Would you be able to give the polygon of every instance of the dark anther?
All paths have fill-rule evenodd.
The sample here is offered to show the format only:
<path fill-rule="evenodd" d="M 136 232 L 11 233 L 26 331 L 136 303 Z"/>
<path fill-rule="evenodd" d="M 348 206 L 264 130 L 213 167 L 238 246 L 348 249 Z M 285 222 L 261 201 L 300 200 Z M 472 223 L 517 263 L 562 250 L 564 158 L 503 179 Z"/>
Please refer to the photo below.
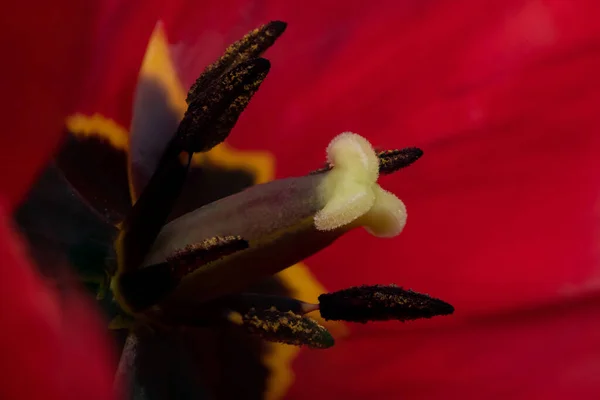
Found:
<path fill-rule="evenodd" d="M 175 136 L 168 145 L 151 179 L 123 223 L 118 245 L 120 256 L 120 269 L 131 270 L 139 267 L 172 210 L 182 190 L 191 160 L 191 153 L 208 150 L 225 139 L 235 124 L 243 110 L 266 76 L 270 67 L 269 60 L 259 58 L 247 61 L 238 65 L 230 71 L 223 75 L 204 92 L 196 91 Z M 187 162 L 181 163 L 180 157 L 181 153 L 186 153 Z"/>
<path fill-rule="evenodd" d="M 185 164 L 180 162 L 179 155 L 170 144 L 161 160 L 156 171 L 125 219 L 121 227 L 121 231 L 116 246 L 119 259 L 119 267 L 120 271 L 134 270 L 141 266 L 156 237 L 164 225 L 183 187 L 191 161 L 191 154 L 187 155 Z"/>
<path fill-rule="evenodd" d="M 221 75 L 242 63 L 261 56 L 268 48 L 272 46 L 285 30 L 287 26 L 286 22 L 277 21 L 273 21 L 252 31 L 238 41 L 227 48 L 223 56 L 218 60 L 206 68 L 190 89 L 186 101 L 188 104 L 192 103 L 199 93 L 206 91 Z"/>
<path fill-rule="evenodd" d="M 207 263 L 248 248 L 248 242 L 239 236 L 216 236 L 188 246 L 175 252 L 167 258 L 167 262 L 172 266 L 174 274 L 181 278 Z"/>
<path fill-rule="evenodd" d="M 262 57 L 245 61 L 222 75 L 203 91 L 196 90 L 188 99 L 189 105 L 184 117 L 179 126 L 177 134 L 178 142 L 180 149 L 189 152 L 204 152 L 209 150 L 226 139 L 243 111 L 266 77 L 270 68 L 270 62 Z"/>
<path fill-rule="evenodd" d="M 379 170 L 381 174 L 389 174 L 406 167 L 412 164 L 416 161 L 423 155 L 423 151 L 421 149 L 414 147 L 378 152 L 377 155 L 379 159 Z"/>
<path fill-rule="evenodd" d="M 330 347 L 334 345 L 334 340 L 330 333 L 313 319 L 296 314 L 290 311 L 286 312 L 279 311 L 273 307 L 269 309 L 260 311 L 252 309 L 247 313 L 243 315 L 243 326 L 252 333 L 257 335 L 265 340 L 300 346 L 301 345 L 308 345 L 309 347 L 322 349 Z"/>
<path fill-rule="evenodd" d="M 380 321 L 393 320 L 406 321 L 432 317 L 440 315 L 448 315 L 454 312 L 453 306 L 441 300 L 393 285 L 375 285 L 354 287 L 332 293 L 319 295 L 321 316 L 327 320 L 339 320 L 364 323 L 371 321 Z"/>

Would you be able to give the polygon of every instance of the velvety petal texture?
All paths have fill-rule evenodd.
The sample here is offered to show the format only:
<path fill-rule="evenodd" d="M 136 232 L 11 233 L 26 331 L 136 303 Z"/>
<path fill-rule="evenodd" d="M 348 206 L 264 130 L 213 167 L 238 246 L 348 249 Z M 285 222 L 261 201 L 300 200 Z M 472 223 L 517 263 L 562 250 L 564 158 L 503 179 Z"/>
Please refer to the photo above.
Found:
<path fill-rule="evenodd" d="M 73 111 L 74 98 L 83 82 L 90 59 L 91 25 L 94 21 L 98 7 L 93 3 L 88 7 L 69 1 L 60 1 L 52 5 L 34 1 L 29 8 L 15 1 L 5 5 L 2 18 L 2 47 L 5 53 L 5 60 L 0 68 L 3 91 L 2 111 L 4 133 L 0 135 L 2 154 L 0 165 L 0 182 L 7 206 L 11 209 L 24 196 L 36 173 L 43 165 L 52 151 L 57 146 L 65 115 Z M 14 173 L 18 164 L 19 172 Z M 65 19 L 71 23 L 64 24 Z"/>

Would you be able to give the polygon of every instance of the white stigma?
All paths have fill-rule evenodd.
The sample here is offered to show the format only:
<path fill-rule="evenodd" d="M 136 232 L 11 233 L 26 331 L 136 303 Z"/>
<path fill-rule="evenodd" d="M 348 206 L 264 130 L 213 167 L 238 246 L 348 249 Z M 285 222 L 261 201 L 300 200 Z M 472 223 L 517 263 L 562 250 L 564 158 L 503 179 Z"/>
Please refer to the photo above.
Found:
<path fill-rule="evenodd" d="M 327 149 L 327 160 L 334 167 L 327 174 L 319 188 L 325 205 L 315 216 L 314 223 L 317 230 L 326 231 L 337 229 L 354 223 L 363 227 L 374 236 L 383 237 L 392 237 L 398 235 L 404 228 L 406 221 L 406 209 L 403 203 L 393 194 L 382 189 L 377 183 L 379 167 L 379 161 L 375 151 L 369 142 L 365 138 L 350 132 L 346 132 L 339 135 L 332 140 Z"/>

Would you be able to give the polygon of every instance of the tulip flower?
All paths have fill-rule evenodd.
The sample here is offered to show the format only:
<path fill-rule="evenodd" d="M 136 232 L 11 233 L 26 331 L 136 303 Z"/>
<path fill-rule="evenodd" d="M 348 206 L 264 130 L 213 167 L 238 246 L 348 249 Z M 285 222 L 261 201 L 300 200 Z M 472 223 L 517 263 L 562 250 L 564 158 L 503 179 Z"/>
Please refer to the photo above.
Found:
<path fill-rule="evenodd" d="M 375 146 L 419 146 L 426 154 L 417 164 L 376 182 L 403 200 L 411 218 L 399 238 L 382 241 L 358 229 L 264 285 L 297 314 L 319 303 L 323 317 L 327 291 L 343 298 L 345 288 L 356 287 L 353 296 L 361 295 L 360 286 L 392 282 L 433 293 L 457 307 L 455 317 L 401 324 L 393 323 L 325 325 L 327 330 L 341 332 L 334 347 L 323 351 L 266 345 L 250 340 L 231 327 L 195 335 L 179 348 L 167 338 L 145 345 L 140 339 L 138 353 L 156 362 L 142 374 L 144 382 L 188 374 L 198 377 L 209 391 L 224 397 L 237 395 L 297 398 L 466 398 L 597 398 L 600 325 L 594 315 L 599 304 L 596 235 L 598 123 L 594 106 L 598 101 L 598 6 L 589 0 L 568 2 L 519 0 L 483 2 L 461 0 L 454 2 L 303 2 L 298 4 L 238 1 L 225 13 L 219 5 L 182 1 L 161 9 L 162 27 L 157 31 L 140 73 L 150 84 L 138 85 L 139 36 L 156 22 L 149 6 L 135 5 L 135 21 L 146 29 L 135 29 L 116 17 L 100 31 L 122 33 L 99 57 L 119 60 L 119 69 L 97 72 L 90 84 L 90 94 L 66 125 L 73 134 L 67 143 L 73 150 L 82 136 L 103 137 L 91 151 L 65 152 L 58 159 L 68 178 L 105 219 L 120 221 L 130 211 L 130 182 L 154 170 L 131 146 L 150 132 L 175 131 L 185 110 L 185 92 L 227 45 L 255 27 L 273 19 L 290 23 L 285 34 L 267 54 L 272 68 L 226 142 L 192 162 L 187 182 L 203 182 L 192 187 L 184 186 L 171 219 L 175 220 L 198 207 L 274 177 L 303 176 L 323 161 L 323 151 L 334 135 L 349 130 L 363 134 Z M 240 322 L 257 330 L 272 317 L 268 309 L 244 313 Z M 111 168 L 118 163 L 96 163 L 99 153 L 125 164 L 129 156 L 142 168 L 129 175 Z M 153 266 L 171 260 L 168 270 L 186 264 L 190 251 L 153 259 Z M 138 98 L 153 94 L 163 102 L 149 101 L 131 115 L 131 101 L 136 83 Z M 150 141 L 143 153 L 157 153 L 167 142 Z M 259 301 L 250 295 L 232 300 L 232 307 Z M 371 291 L 353 305 L 369 304 Z M 276 176 L 266 172 L 276 159 Z M 106 142 L 121 150 L 109 153 Z M 199 195 L 197 187 L 214 189 Z"/>

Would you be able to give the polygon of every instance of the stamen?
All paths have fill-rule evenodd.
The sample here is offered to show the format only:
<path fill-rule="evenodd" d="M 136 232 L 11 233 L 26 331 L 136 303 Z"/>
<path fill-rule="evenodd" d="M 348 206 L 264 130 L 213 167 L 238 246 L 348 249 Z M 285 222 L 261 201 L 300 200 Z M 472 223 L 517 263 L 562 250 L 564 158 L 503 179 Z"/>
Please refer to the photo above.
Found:
<path fill-rule="evenodd" d="M 286 312 L 281 312 L 273 307 L 267 310 L 257 311 L 256 309 L 252 309 L 242 317 L 243 326 L 250 332 L 259 336 L 265 340 L 299 346 L 303 345 L 307 345 L 312 348 L 323 349 L 328 348 L 334 345 L 334 340 L 330 333 L 313 319 L 296 314 L 290 311 Z"/>
<path fill-rule="evenodd" d="M 375 285 L 354 287 L 327 294 L 319 295 L 320 309 L 322 317 L 327 320 L 339 320 L 364 323 L 371 321 L 382 321 L 393 320 L 406 321 L 432 317 L 440 315 L 448 315 L 454 313 L 454 307 L 444 301 L 410 290 L 406 290 L 395 285 Z"/>
<path fill-rule="evenodd" d="M 177 137 L 182 150 L 189 152 L 205 152 L 222 142 L 229 134 L 243 111 L 266 77 L 270 68 L 270 64 L 268 60 L 261 58 L 249 60 L 239 64 L 234 68 L 224 74 L 215 82 L 203 91 L 196 90 L 193 95 L 188 96 L 189 106 L 178 128 Z"/>
<path fill-rule="evenodd" d="M 421 149 L 414 147 L 408 148 L 382 151 L 377 153 L 379 160 L 379 172 L 382 174 L 390 174 L 400 169 L 407 167 L 417 161 L 423 155 L 423 151 Z"/>
<path fill-rule="evenodd" d="M 169 145 L 155 173 L 121 225 L 121 231 L 115 245 L 118 258 L 118 266 L 119 272 L 131 271 L 137 269 L 142 263 L 158 234 L 165 223 L 182 189 L 191 161 L 191 155 L 187 155 L 187 162 L 183 165 L 179 159 L 179 154 Z"/>
<path fill-rule="evenodd" d="M 271 64 L 265 59 L 254 59 L 239 65 L 213 84 L 205 94 L 196 91 L 174 138 L 167 147 L 155 172 L 137 201 L 121 226 L 121 233 L 117 241 L 117 246 L 119 257 L 119 267 L 121 271 L 134 269 L 140 266 L 162 227 L 165 223 L 183 187 L 191 160 L 191 153 L 207 150 L 224 140 L 234 125 L 242 111 L 265 77 Z M 182 164 L 179 158 L 182 152 L 186 152 L 185 158 L 186 162 Z"/>
<path fill-rule="evenodd" d="M 231 236 L 221 237 L 217 236 L 175 251 L 172 255 L 167 258 L 166 262 L 147 266 L 136 270 L 123 272 L 119 277 L 119 282 L 114 291 L 119 293 L 128 308 L 132 311 L 138 312 L 146 309 L 158 302 L 175 289 L 183 278 L 203 265 L 239 251 L 248 248 L 248 242 L 238 236 Z"/>
<path fill-rule="evenodd" d="M 222 57 L 217 61 L 206 68 L 190 89 L 186 101 L 189 105 L 200 93 L 206 91 L 219 77 L 239 64 L 258 57 L 274 44 L 277 39 L 282 35 L 288 25 L 284 22 L 278 21 L 273 21 L 252 31 L 239 40 L 228 47 Z"/>
<path fill-rule="evenodd" d="M 248 248 L 248 242 L 239 236 L 216 236 L 197 243 L 189 245 L 182 249 L 176 250 L 171 256 L 167 257 L 167 261 L 172 268 L 175 275 L 180 279 L 206 263 L 217 260 L 231 254 Z"/>

